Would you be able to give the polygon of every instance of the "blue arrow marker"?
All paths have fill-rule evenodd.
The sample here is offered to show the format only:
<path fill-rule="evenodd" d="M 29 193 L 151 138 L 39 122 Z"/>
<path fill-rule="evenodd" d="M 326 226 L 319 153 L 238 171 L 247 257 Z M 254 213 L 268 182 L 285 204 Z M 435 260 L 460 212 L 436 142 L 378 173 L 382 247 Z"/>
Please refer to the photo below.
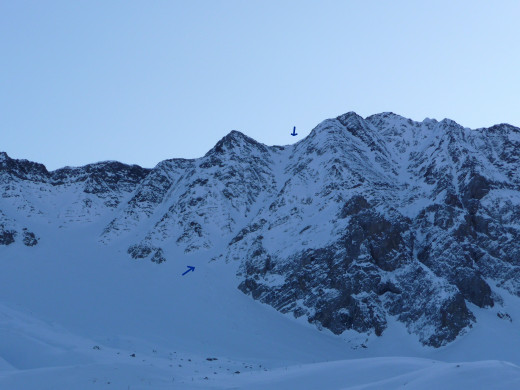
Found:
<path fill-rule="evenodd" d="M 181 275 L 183 276 L 187 274 L 187 273 L 191 271 L 195 271 L 195 267 L 193 267 L 190 265 L 186 266 L 188 267 L 188 270 Z"/>
<path fill-rule="evenodd" d="M 294 126 L 293 131 L 291 134 L 292 136 L 296 136 L 297 135 L 296 130 L 296 126 L 295 128 Z"/>
<path fill-rule="evenodd" d="M 194 271 L 195 269 L 195 267 L 193 266 L 187 266 L 188 268 L 188 270 L 183 273 L 182 276 L 183 276 L 190 272 L 190 271 Z"/>

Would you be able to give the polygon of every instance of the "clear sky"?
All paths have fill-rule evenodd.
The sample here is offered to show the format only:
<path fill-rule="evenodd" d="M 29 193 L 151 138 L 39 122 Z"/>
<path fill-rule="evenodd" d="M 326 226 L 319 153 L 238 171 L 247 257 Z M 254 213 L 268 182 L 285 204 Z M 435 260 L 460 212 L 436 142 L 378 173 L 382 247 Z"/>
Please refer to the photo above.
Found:
<path fill-rule="evenodd" d="M 151 167 L 165 158 L 202 156 L 222 137 L 234 128 L 266 144 L 288 144 L 300 139 L 321 121 L 352 110 L 364 116 L 388 110 L 415 120 L 450 118 L 471 129 L 506 122 L 520 127 L 520 1 L 314 1 L 194 0 L 179 1 L 79 0 L 49 1 L 0 0 L 0 149 L 17 158 L 25 158 L 46 164 L 49 169 L 104 160 L 116 160 Z M 289 136 L 293 126 L 297 126 L 298 137 Z"/>

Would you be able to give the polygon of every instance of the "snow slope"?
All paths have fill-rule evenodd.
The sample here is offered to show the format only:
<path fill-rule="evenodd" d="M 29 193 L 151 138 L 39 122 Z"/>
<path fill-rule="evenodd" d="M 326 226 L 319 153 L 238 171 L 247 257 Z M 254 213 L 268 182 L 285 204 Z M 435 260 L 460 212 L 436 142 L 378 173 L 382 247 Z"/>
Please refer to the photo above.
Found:
<path fill-rule="evenodd" d="M 319 332 L 310 324 L 279 313 L 270 307 L 251 300 L 232 285 L 235 264 L 222 264 L 192 255 L 159 265 L 146 262 L 129 262 L 125 251 L 112 250 L 93 240 L 89 242 L 85 229 L 60 235 L 63 243 L 58 250 L 49 245 L 33 248 L 4 248 L 0 272 L 1 300 L 0 317 L 0 389 L 91 389 L 102 388 L 125 389 L 169 388 L 188 389 L 206 388 L 225 389 L 347 389 L 354 388 L 393 389 L 406 384 L 406 388 L 449 388 L 516 389 L 520 380 L 520 368 L 511 363 L 503 363 L 498 359 L 506 359 L 518 363 L 519 338 L 512 338 L 517 328 L 511 323 L 490 315 L 464 338 L 440 350 L 423 346 L 408 334 L 403 326 L 396 322 L 386 337 L 369 340 L 366 348 L 361 348 L 356 335 L 336 336 L 327 331 Z M 187 264 L 195 265 L 196 271 L 182 277 Z M 515 320 L 520 318 L 520 310 L 509 310 Z M 481 309 L 483 317 L 490 311 Z"/>

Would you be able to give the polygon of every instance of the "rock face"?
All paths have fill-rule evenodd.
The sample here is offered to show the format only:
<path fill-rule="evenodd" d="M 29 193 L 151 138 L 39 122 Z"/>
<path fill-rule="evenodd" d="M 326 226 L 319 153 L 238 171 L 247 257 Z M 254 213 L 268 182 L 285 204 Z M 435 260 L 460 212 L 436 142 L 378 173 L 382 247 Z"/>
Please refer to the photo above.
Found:
<path fill-rule="evenodd" d="M 491 282 L 519 295 L 518 262 L 518 246 L 512 243 L 520 236 L 517 222 L 520 209 L 519 177 L 520 129 L 507 125 L 475 130 L 466 129 L 449 120 L 415 122 L 390 113 L 380 114 L 364 119 L 353 113 L 323 122 L 306 138 L 287 151 L 284 186 L 268 207 L 264 207 L 252 221 L 231 240 L 223 258 L 241 261 L 239 289 L 283 312 L 291 312 L 339 335 L 347 329 L 382 335 L 391 316 L 402 322 L 425 344 L 438 347 L 453 340 L 476 321 L 467 303 L 483 308 L 495 305 Z"/>
<path fill-rule="evenodd" d="M 24 227 L 23 236 L 23 241 L 24 245 L 28 246 L 30 246 L 28 247 L 37 245 L 39 240 L 35 235 L 33 232 L 27 231 L 26 227 L 25 229 Z"/>
<path fill-rule="evenodd" d="M 285 313 L 291 313 L 339 335 L 348 330 L 383 336 L 391 318 L 401 322 L 426 345 L 438 347 L 454 340 L 475 323 L 472 304 L 485 309 L 499 303 L 498 286 L 520 297 L 520 129 L 506 124 L 475 130 L 465 128 L 450 120 L 416 122 L 388 112 L 363 118 L 352 112 L 320 123 L 306 138 L 289 147 L 267 147 L 234 130 L 203 157 L 194 160 L 174 159 L 161 162 L 152 170 L 110 162 L 48 172 L 43 165 L 9 158 L 5 153 L 0 153 L 0 245 L 10 245 L 19 240 L 29 247 L 38 244 L 40 234 L 27 218 L 46 220 L 57 214 L 57 228 L 88 224 L 99 227 L 99 240 L 107 245 L 125 245 L 130 259 L 153 262 L 156 267 L 169 259 L 168 253 L 204 254 L 219 262 L 238 262 L 237 286 L 242 292 Z"/>

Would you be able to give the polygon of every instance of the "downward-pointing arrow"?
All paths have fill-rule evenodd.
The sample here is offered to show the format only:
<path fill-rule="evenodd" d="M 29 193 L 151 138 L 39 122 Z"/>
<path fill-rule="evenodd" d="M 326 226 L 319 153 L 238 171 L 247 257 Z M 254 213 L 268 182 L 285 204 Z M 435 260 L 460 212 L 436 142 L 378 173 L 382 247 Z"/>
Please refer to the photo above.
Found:
<path fill-rule="evenodd" d="M 193 266 L 187 266 L 188 268 L 188 270 L 183 273 L 182 276 L 183 276 L 190 272 L 190 271 L 194 271 L 195 269 L 195 267 Z"/>
<path fill-rule="evenodd" d="M 296 136 L 297 135 L 296 131 L 296 127 L 293 127 L 293 132 L 291 134 L 292 136 Z"/>

